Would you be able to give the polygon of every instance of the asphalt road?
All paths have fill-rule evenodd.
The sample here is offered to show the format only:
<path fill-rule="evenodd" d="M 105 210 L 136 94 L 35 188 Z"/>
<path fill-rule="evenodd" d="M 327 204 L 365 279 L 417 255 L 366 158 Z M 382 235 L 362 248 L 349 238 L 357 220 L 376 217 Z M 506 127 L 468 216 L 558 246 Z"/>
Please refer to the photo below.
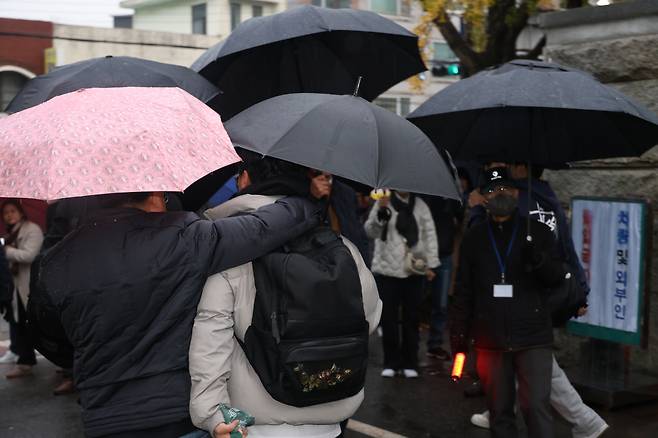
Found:
<path fill-rule="evenodd" d="M 365 402 L 354 418 L 361 434 L 349 429 L 346 438 L 379 437 L 383 438 L 399 436 L 419 438 L 485 438 L 489 436 L 487 431 L 473 427 L 469 422 L 470 414 L 484 409 L 484 398 L 466 399 L 462 394 L 464 383 L 454 384 L 448 377 L 448 364 L 423 360 L 421 378 L 412 380 L 400 378 L 383 379 L 379 376 L 380 366 L 380 340 L 376 335 L 371 340 L 371 371 L 368 377 Z M 0 377 L 0 438 L 73 438 L 82 436 L 77 395 L 55 397 L 50 394 L 61 378 L 53 365 L 41 358 L 32 377 L 10 381 Z M 608 438 L 658 438 L 658 404 L 652 403 L 628 408 L 614 412 L 600 411 L 612 427 L 603 437 Z M 558 418 L 556 413 L 556 438 L 571 437 L 570 426 Z M 8 365 L 0 365 L 0 374 L 9 369 Z M 0 355 L 4 350 L 5 342 L 0 344 Z M 0 326 L 0 339 L 6 334 Z M 522 431 L 520 438 L 527 437 Z M 522 420 L 518 427 L 523 428 Z"/>

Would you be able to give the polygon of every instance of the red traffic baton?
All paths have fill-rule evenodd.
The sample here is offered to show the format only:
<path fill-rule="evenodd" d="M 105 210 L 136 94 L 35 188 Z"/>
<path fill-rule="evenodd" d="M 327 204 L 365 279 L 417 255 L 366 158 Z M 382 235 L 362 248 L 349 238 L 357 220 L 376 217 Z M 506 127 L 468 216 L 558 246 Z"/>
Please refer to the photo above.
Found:
<path fill-rule="evenodd" d="M 460 352 L 461 353 L 457 353 L 454 359 L 452 371 L 451 375 L 451 379 L 455 382 L 459 381 L 462 376 L 464 365 L 466 357 L 465 354 Z"/>

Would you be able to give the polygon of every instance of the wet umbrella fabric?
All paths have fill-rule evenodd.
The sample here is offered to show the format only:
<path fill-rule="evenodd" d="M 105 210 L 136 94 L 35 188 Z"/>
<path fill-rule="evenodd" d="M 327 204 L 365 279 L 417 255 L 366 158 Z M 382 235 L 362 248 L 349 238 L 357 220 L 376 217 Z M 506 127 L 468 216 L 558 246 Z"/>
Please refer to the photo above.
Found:
<path fill-rule="evenodd" d="M 226 122 L 225 127 L 235 145 L 265 155 L 328 172 L 339 177 L 375 188 L 388 188 L 418 193 L 431 194 L 459 200 L 460 196 L 455 179 L 434 145 L 419 129 L 404 119 L 359 97 L 304 93 L 297 93 L 271 98 L 244 111 Z"/>
<path fill-rule="evenodd" d="M 435 95 L 407 117 L 437 143 L 448 149 L 456 160 L 528 162 L 549 167 L 560 167 L 566 162 L 624 156 L 639 156 L 658 142 L 658 116 L 614 89 L 600 83 L 586 73 L 554 64 L 532 61 L 518 60 L 505 64 L 498 68 L 483 71 L 446 88 Z"/>
<path fill-rule="evenodd" d="M 49 200 L 112 193 L 160 191 L 182 192 L 197 180 L 239 160 L 223 127 L 219 116 L 206 105 L 183 90 L 176 88 L 149 88 L 127 87 L 86 89 L 56 97 L 40 105 L 0 119 L 0 196 Z M 217 189 L 218 185 L 209 189 L 204 201 Z"/>
<path fill-rule="evenodd" d="M 119 56 L 120 57 L 106 56 L 108 57 L 90 59 L 58 67 L 47 74 L 35 77 L 28 82 L 9 104 L 6 111 L 10 113 L 15 113 L 42 103 L 54 97 L 84 88 L 141 87 L 179 87 L 204 102 L 213 104 L 213 99 L 219 99 L 219 89 L 190 68 L 177 65 L 156 62 L 138 58 Z"/>
<path fill-rule="evenodd" d="M 302 92 L 345 94 L 352 93 L 359 76 L 365 77 L 359 95 L 370 101 L 397 83 L 426 69 L 418 48 L 418 36 L 388 19 L 369 11 L 323 8 L 307 5 L 265 17 L 252 18 L 239 25 L 226 40 L 209 49 L 191 67 L 219 87 L 224 93 L 216 108 L 225 120 L 256 103 L 274 96 Z"/>

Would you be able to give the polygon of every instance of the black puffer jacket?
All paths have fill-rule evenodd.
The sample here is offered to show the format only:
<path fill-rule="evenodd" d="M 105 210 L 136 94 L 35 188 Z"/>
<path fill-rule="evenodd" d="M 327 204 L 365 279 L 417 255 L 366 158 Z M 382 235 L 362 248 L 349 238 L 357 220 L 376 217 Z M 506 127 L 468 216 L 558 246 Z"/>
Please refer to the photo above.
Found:
<path fill-rule="evenodd" d="M 75 349 L 74 374 L 83 409 L 83 421 L 86 435 L 91 437 L 158 426 L 189 418 L 188 410 L 190 387 L 188 368 L 188 349 L 195 312 L 204 283 L 209 275 L 243 264 L 274 249 L 291 238 L 318 224 L 321 208 L 301 199 L 286 198 L 253 214 L 211 222 L 201 220 L 193 213 L 147 213 L 132 208 L 101 211 L 57 245 L 43 258 L 40 283 L 52 298 L 60 313 L 63 326 Z"/>
<path fill-rule="evenodd" d="M 563 281 L 565 272 L 557 254 L 554 236 L 544 225 L 533 223 L 531 229 L 536 253 L 541 256 L 537 264 L 531 265 L 529 260 L 525 260 L 522 248 L 526 239 L 527 221 L 516 213 L 514 218 L 502 224 L 491 223 L 491 227 L 500 255 L 504 257 L 513 233 L 514 224 L 519 223 L 516 237 L 507 263 L 506 283 L 513 285 L 513 298 L 493 298 L 493 286 L 501 281 L 500 269 L 489 237 L 487 221 L 475 225 L 467 231 L 462 243 L 453 305 L 451 311 L 451 337 L 462 335 L 473 338 L 477 349 L 512 351 L 551 344 L 553 340 L 551 316 L 546 304 L 547 287 L 554 286 Z"/>

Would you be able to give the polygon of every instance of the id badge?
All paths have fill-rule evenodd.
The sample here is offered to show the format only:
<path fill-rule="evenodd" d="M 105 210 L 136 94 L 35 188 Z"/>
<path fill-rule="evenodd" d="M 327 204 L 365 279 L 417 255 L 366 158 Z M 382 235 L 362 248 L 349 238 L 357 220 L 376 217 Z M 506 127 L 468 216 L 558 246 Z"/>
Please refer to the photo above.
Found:
<path fill-rule="evenodd" d="M 493 287 L 493 294 L 494 298 L 513 298 L 513 286 L 510 284 L 495 284 Z"/>

